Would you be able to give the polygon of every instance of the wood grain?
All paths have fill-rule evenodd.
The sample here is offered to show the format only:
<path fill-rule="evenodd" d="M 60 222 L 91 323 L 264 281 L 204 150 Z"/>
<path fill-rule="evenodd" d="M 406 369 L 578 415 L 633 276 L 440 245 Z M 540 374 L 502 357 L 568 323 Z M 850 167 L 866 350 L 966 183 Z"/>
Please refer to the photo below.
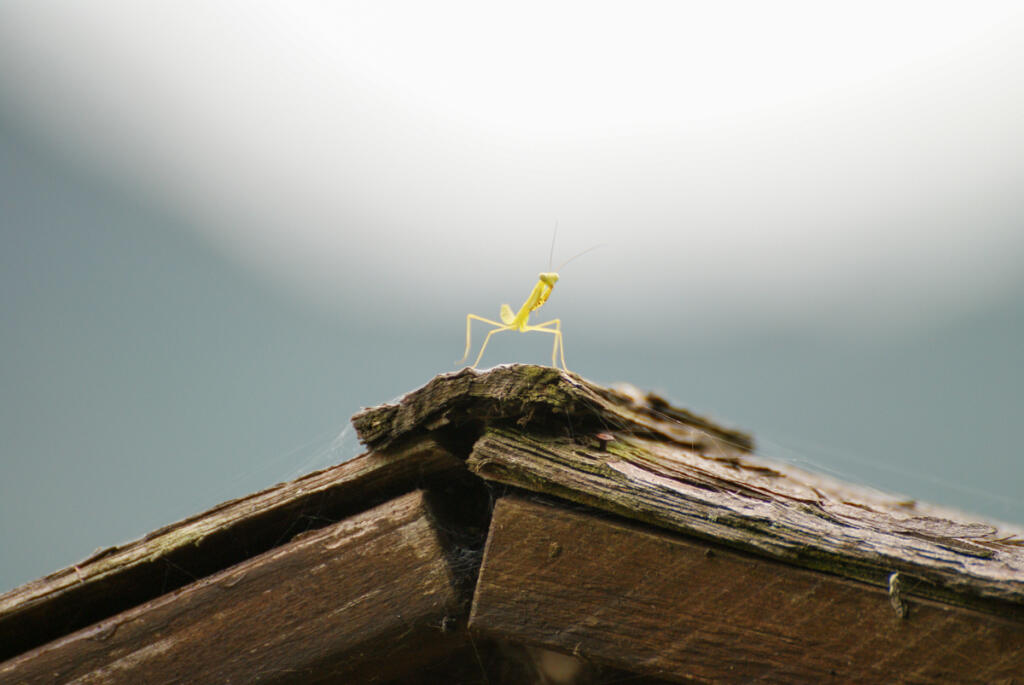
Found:
<path fill-rule="evenodd" d="M 747 453 L 752 447 L 752 438 L 744 432 L 727 428 L 687 410 L 675 407 L 654 393 L 642 393 L 632 386 L 604 387 L 590 382 L 575 374 L 548 367 L 510 363 L 483 372 L 469 368 L 437 376 L 421 388 L 406 394 L 398 402 L 365 409 L 351 418 L 361 442 L 373 449 L 382 449 L 432 432 L 482 423 L 514 422 L 518 426 L 544 430 L 552 426 L 587 431 L 599 430 L 610 423 L 629 424 L 635 431 L 694 446 L 714 443 Z"/>
<path fill-rule="evenodd" d="M 395 677 L 465 644 L 464 631 L 458 630 L 462 607 L 443 542 L 422 492 L 416 491 L 305 536 L 217 574 L 0 665 L 0 682 L 47 683 L 73 681 L 90 683 L 255 682 L 368 682 Z"/>
<path fill-rule="evenodd" d="M 486 372 L 467 370 L 440 376 L 395 403 L 361 411 L 352 421 L 372 451 L 345 464 L 224 504 L 0 596 L 0 682 L 316 682 L 480 680 L 494 683 L 550 680 L 544 667 L 579 669 L 579 682 L 615 682 L 619 677 L 790 682 L 820 681 L 975 682 L 1024 677 L 1024 542 L 1018 529 L 846 483 L 757 456 L 750 437 L 629 387 L 606 388 L 551 368 L 509 364 Z M 487 557 L 475 593 L 472 621 L 480 641 L 467 641 L 464 621 L 488 525 Z M 500 500 L 491 522 L 492 492 L 532 492 L 555 507 L 518 496 Z M 582 656 L 590 665 L 552 657 L 544 648 Z"/>
<path fill-rule="evenodd" d="M 662 398 L 625 385 L 607 389 L 573 374 L 546 367 L 507 364 L 487 371 L 466 370 L 440 375 L 396 403 L 368 409 L 352 418 L 361 440 L 376 448 L 434 437 L 447 444 L 466 445 L 469 469 L 484 479 L 556 496 L 668 529 L 684 532 L 795 564 L 884 586 L 893 571 L 907 576 L 907 592 L 1024 619 L 1024 529 L 980 520 L 956 511 L 847 483 L 753 454 L 750 437 L 673 406 Z"/>
<path fill-rule="evenodd" d="M 463 468 L 460 461 L 429 437 L 404 449 L 364 454 L 345 463 L 217 506 L 210 510 L 155 531 L 137 541 L 100 551 L 86 560 L 0 595 L 0 661 L 171 591 L 289 540 L 294 535 L 325 525 L 416 487 L 437 474 Z"/>
<path fill-rule="evenodd" d="M 517 497 L 505 497 L 496 506 L 470 617 L 470 629 L 480 635 L 557 649 L 618 668 L 676 680 L 698 679 L 712 681 L 982 683 L 1024 677 L 1024 624 L 925 600 L 907 600 L 909 615 L 898 618 L 886 592 L 872 586 L 741 553 L 677 535 L 654 531 L 584 511 L 572 511 Z"/>
<path fill-rule="evenodd" d="M 488 428 L 475 444 L 468 465 L 470 470 L 486 479 L 560 497 L 631 518 L 803 566 L 886 586 L 891 572 L 907 576 L 910 593 L 1024 619 L 1024 549 L 1020 540 L 986 522 L 970 520 L 958 513 L 924 505 L 906 506 L 896 498 L 747 455 L 705 453 L 683 446 L 615 430 L 606 432 L 607 441 L 598 444 L 591 436 L 557 437 L 530 435 L 510 428 Z"/>

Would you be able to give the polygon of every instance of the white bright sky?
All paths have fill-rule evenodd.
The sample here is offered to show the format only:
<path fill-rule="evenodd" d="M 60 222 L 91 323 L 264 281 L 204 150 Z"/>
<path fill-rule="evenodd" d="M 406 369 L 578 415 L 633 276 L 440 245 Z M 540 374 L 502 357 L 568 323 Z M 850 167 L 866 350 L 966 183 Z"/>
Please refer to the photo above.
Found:
<path fill-rule="evenodd" d="M 181 215 L 222 249 L 323 303 L 388 310 L 389 297 L 425 314 L 467 285 L 490 301 L 519 303 L 546 262 L 552 226 L 561 224 L 555 262 L 600 242 L 612 245 L 571 266 L 589 294 L 581 306 L 634 319 L 705 316 L 707 326 L 723 319 L 807 320 L 823 327 L 853 322 L 886 329 L 951 316 L 1021 288 L 1024 257 L 1021 190 L 1024 149 L 1024 15 L 1018 2 L 873 2 L 559 3 L 241 2 L 109 0 L 101 3 L 8 1 L 0 5 L 0 95 L 59 146 Z"/>

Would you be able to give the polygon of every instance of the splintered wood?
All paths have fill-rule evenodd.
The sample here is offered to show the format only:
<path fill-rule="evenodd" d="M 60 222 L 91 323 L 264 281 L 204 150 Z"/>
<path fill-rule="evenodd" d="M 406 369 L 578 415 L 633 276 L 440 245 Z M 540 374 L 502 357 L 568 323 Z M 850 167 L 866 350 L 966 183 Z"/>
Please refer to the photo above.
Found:
<path fill-rule="evenodd" d="M 432 433 L 472 433 L 468 468 L 484 479 L 550 495 L 672 530 L 801 566 L 887 587 L 892 572 L 899 572 L 907 595 L 924 596 L 1024 618 L 1024 543 L 1018 529 L 1000 529 L 988 522 L 964 520 L 960 513 L 851 485 L 752 454 L 752 441 L 745 433 L 729 430 L 630 387 L 611 389 L 592 384 L 577 376 L 544 367 L 510 365 L 483 372 L 468 370 L 440 376 L 395 404 L 367 410 L 352 419 L 362 440 L 372 447 L 396 444 Z"/>
<path fill-rule="evenodd" d="M 161 598 L 154 600 L 0 665 L 0 682 L 48 683 L 78 680 L 89 682 L 356 682 L 398 675 L 463 645 L 464 636 L 441 629 L 447 620 L 454 624 L 462 610 L 442 545 L 422 493 L 417 491 L 310 534 Z"/>
<path fill-rule="evenodd" d="M 339 518 L 362 511 L 372 499 L 406 493 L 427 477 L 462 467 L 459 461 L 428 437 L 405 450 L 366 454 L 341 464 L 218 506 L 206 512 L 149 533 L 143 539 L 99 551 L 90 558 L 0 595 L 0 661 L 144 602 L 279 545 L 319 521 Z"/>
<path fill-rule="evenodd" d="M 755 455 L 752 438 L 627 386 L 607 388 L 552 368 L 510 364 L 483 373 L 470 369 L 437 377 L 397 402 L 360 411 L 352 421 L 369 451 L 349 462 L 213 508 L 0 596 L 0 683 L 273 682 L 389 682 L 416 685 L 444 682 L 599 684 L 625 682 L 700 681 L 984 683 L 1024 680 L 1024 543 L 1019 530 L 821 476 Z"/>

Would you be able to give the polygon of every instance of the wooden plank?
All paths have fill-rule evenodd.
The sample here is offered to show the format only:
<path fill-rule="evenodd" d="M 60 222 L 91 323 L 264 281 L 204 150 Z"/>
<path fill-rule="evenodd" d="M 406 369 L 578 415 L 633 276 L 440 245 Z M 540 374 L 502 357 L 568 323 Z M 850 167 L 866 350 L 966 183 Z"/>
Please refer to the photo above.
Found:
<path fill-rule="evenodd" d="M 872 586 L 754 556 L 585 511 L 572 511 L 517 497 L 505 497 L 497 503 L 470 616 L 470 630 L 482 636 L 544 646 L 627 670 L 677 680 L 804 682 L 849 682 L 982 683 L 1024 677 L 1024 624 L 926 600 L 903 600 L 910 613 L 899 618 L 886 592 Z"/>
<path fill-rule="evenodd" d="M 444 544 L 422 491 L 416 491 L 303 537 L 181 589 L 0 665 L 0 682 L 47 683 L 75 680 L 92 683 L 189 682 L 353 681 L 393 677 L 465 644 L 464 631 L 458 630 L 462 606 Z"/>
<path fill-rule="evenodd" d="M 467 425 L 511 421 L 521 427 L 572 429 L 584 432 L 598 430 L 609 425 L 630 425 L 636 431 L 695 446 L 712 442 L 740 452 L 749 452 L 753 441 L 747 433 L 724 427 L 684 409 L 674 407 L 656 394 L 644 393 L 625 385 L 612 389 L 592 383 L 575 374 L 549 367 L 508 363 L 483 372 L 470 368 L 437 376 L 421 388 L 405 395 L 398 402 L 365 409 L 351 418 L 361 442 L 374 449 L 380 449 L 436 431 L 447 431 Z"/>
<path fill-rule="evenodd" d="M 460 462 L 431 438 L 402 449 L 364 454 L 347 462 L 221 505 L 208 511 L 153 532 L 138 541 L 100 551 L 87 560 L 0 595 L 0 661 L 106 618 L 279 545 L 293 536 L 357 512 L 416 487 L 433 475 L 463 468 Z"/>
<path fill-rule="evenodd" d="M 433 436 L 470 453 L 466 465 L 482 478 L 563 498 L 665 528 L 691 534 L 800 565 L 885 586 L 892 571 L 906 575 L 910 593 L 1024 619 L 1024 529 L 970 518 L 962 513 L 857 486 L 754 455 L 750 437 L 670 405 L 661 397 L 626 386 L 604 388 L 572 374 L 545 367 L 507 364 L 487 371 L 464 370 L 442 375 L 393 404 L 365 410 L 352 418 L 361 441 L 378 448 Z"/>
<path fill-rule="evenodd" d="M 1024 545 L 1014 532 L 983 521 L 965 520 L 962 514 L 927 505 L 902 502 L 896 498 L 748 455 L 708 453 L 618 429 L 607 430 L 600 441 L 591 435 L 557 436 L 533 435 L 508 427 L 489 427 L 479 438 L 467 463 L 471 471 L 490 480 L 556 496 L 631 518 L 796 564 L 885 586 L 893 571 L 905 576 L 909 593 L 1024 619 Z"/>
<path fill-rule="evenodd" d="M 393 681 L 389 685 L 598 685 L 663 685 L 672 681 L 646 676 L 601 665 L 560 652 L 504 641 L 494 641 L 477 636 L 460 652 L 452 652 L 441 661 L 407 674 Z"/>

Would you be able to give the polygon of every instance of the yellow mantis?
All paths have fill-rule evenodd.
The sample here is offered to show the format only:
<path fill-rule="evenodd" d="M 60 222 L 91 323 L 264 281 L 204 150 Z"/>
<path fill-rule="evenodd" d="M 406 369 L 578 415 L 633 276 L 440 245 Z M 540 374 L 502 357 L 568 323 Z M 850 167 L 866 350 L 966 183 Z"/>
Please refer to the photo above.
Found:
<path fill-rule="evenodd" d="M 471 327 L 474 319 L 494 327 L 488 332 L 477 358 L 471 367 L 475 368 L 480 362 L 492 335 L 500 331 L 545 332 L 553 335 L 552 367 L 557 367 L 556 359 L 561 360 L 561 368 L 567 371 L 564 354 L 564 346 L 560 319 L 554 319 L 538 324 L 529 325 L 529 318 L 532 312 L 543 306 L 550 296 L 554 286 L 559 279 L 559 273 L 555 271 L 539 273 L 537 283 L 517 313 L 507 304 L 502 304 L 500 312 L 500 322 L 489 319 L 473 314 L 467 314 L 466 323 L 466 347 L 463 358 L 455 363 L 460 364 L 468 358 L 471 346 Z M 558 270 L 578 257 L 602 245 L 598 245 L 576 255 L 562 264 Z M 552 255 L 554 247 L 554 235 L 552 245 Z"/>

